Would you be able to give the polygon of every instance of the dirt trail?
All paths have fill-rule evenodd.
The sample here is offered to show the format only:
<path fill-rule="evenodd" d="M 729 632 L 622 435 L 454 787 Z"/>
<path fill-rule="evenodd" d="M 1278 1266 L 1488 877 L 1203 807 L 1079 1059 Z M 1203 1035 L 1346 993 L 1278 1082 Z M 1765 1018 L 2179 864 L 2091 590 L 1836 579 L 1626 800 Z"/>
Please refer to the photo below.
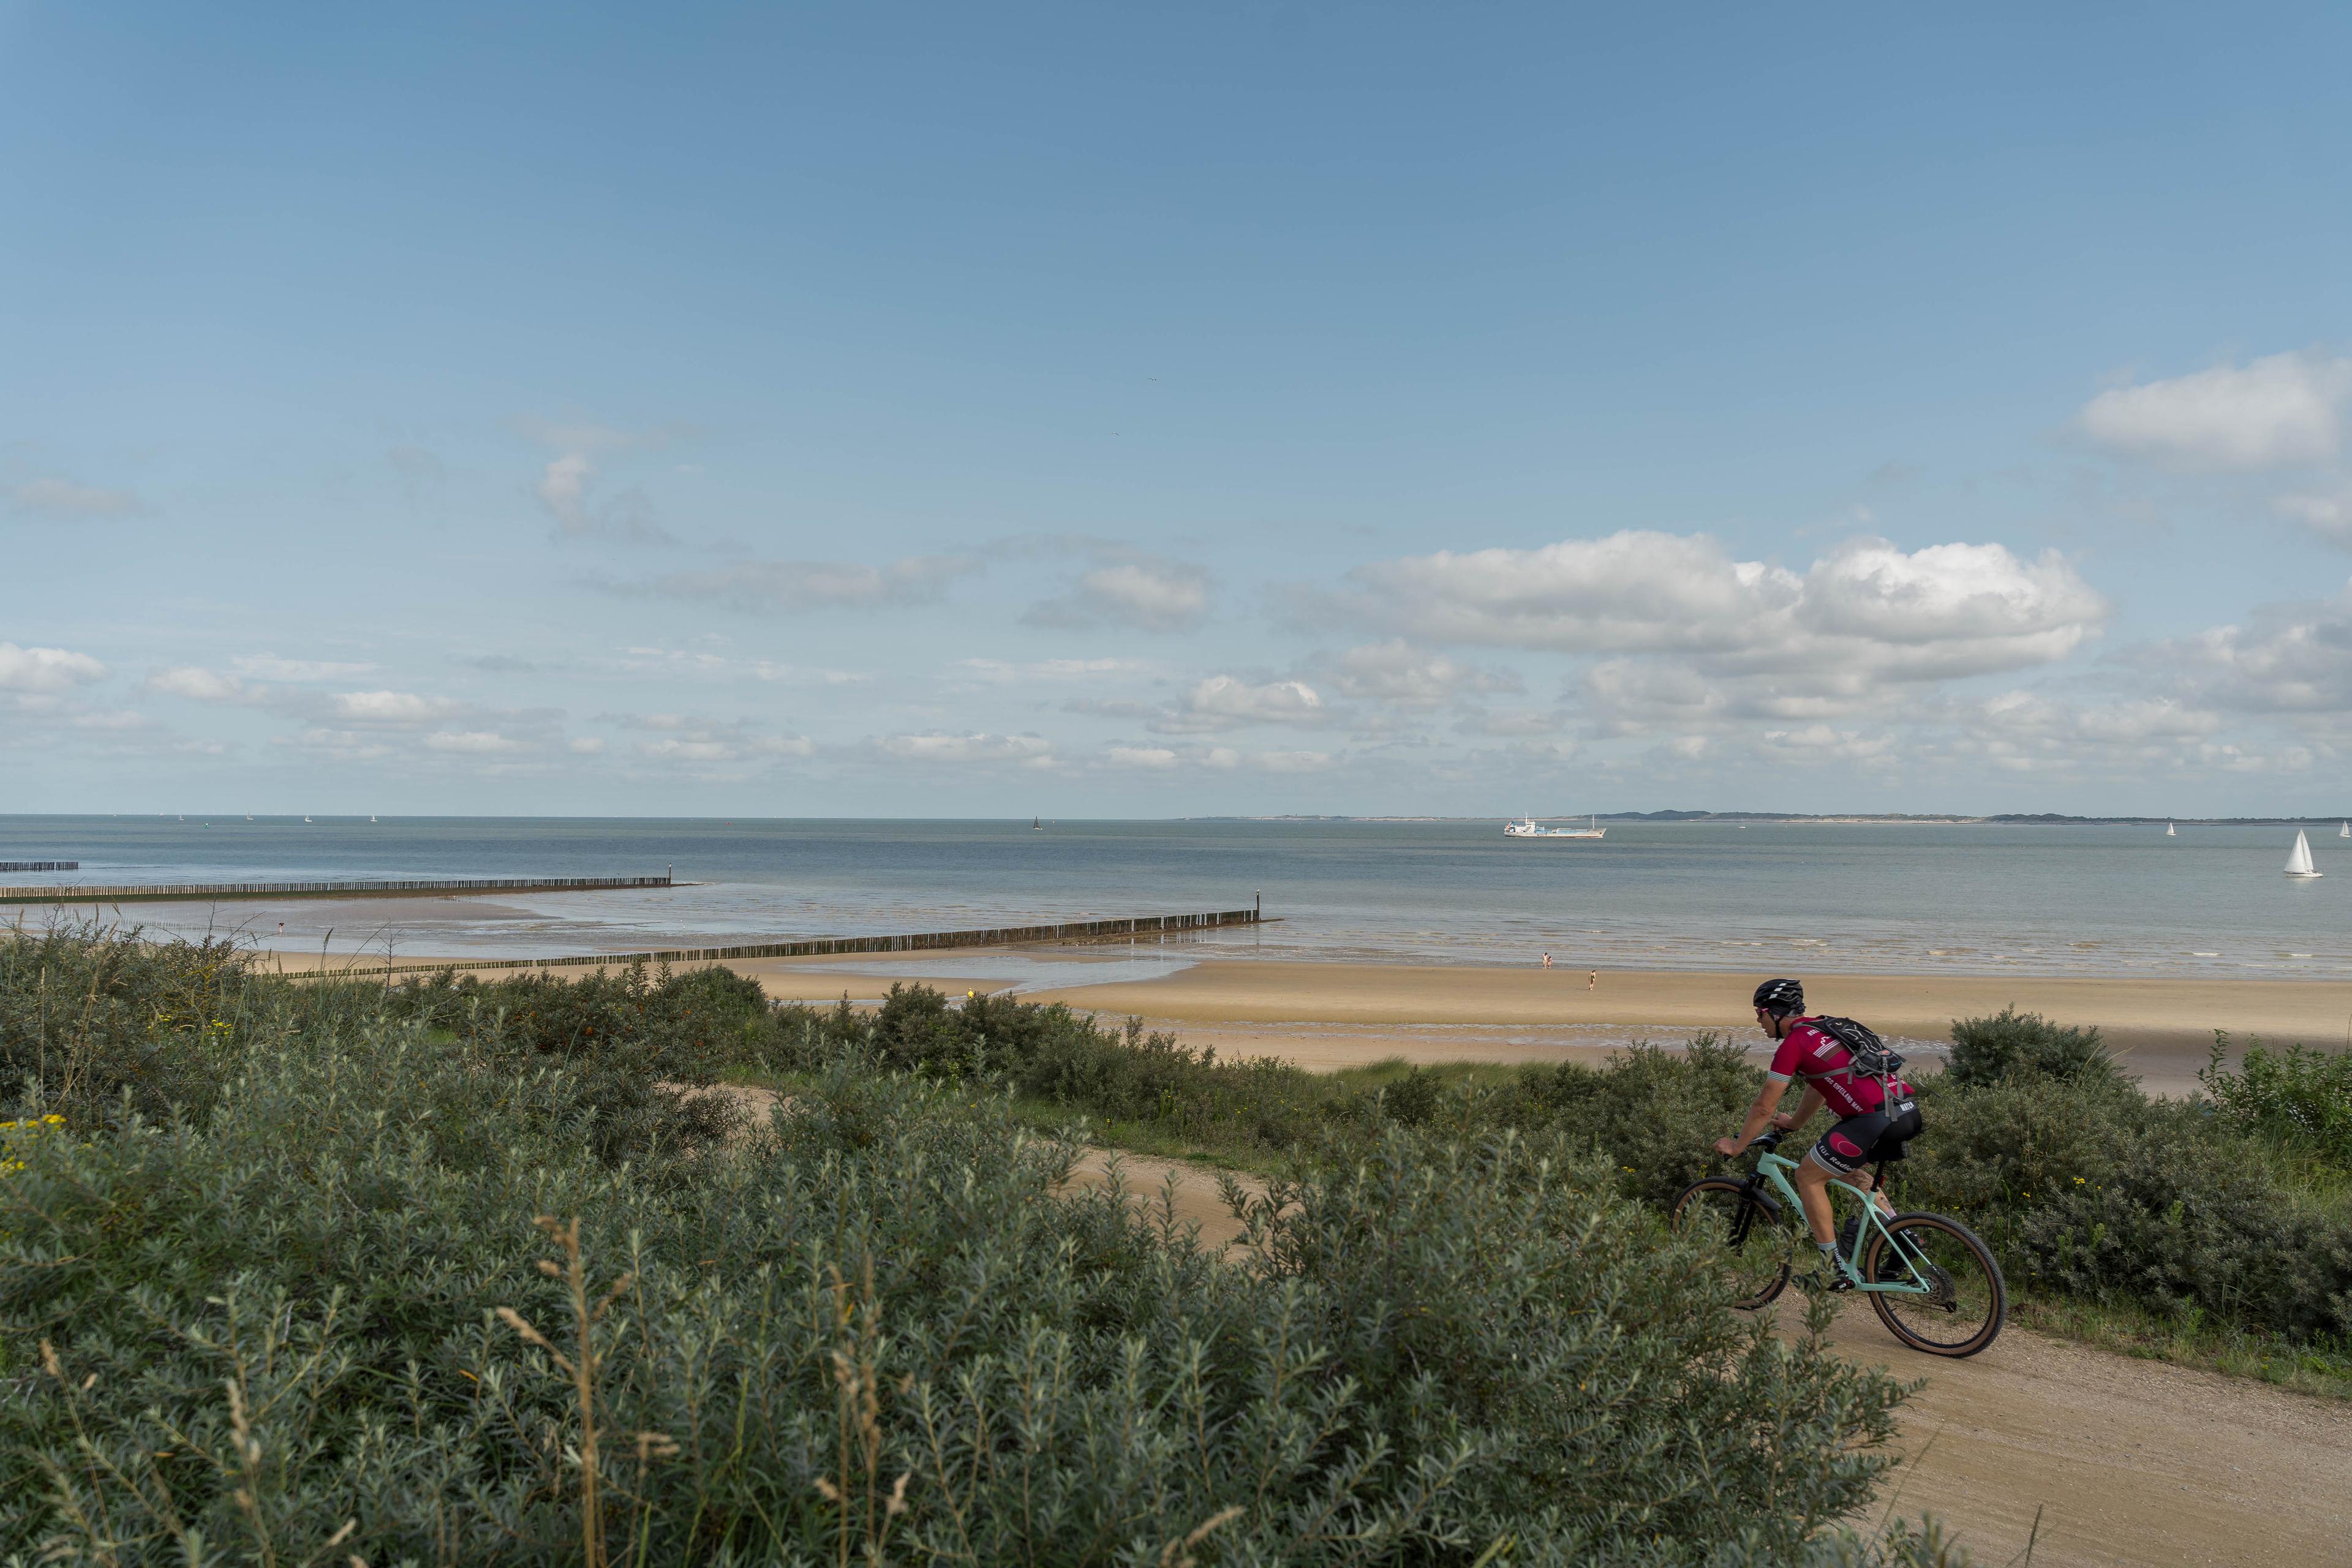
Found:
<path fill-rule="evenodd" d="M 1906 1406 L 1897 1445 L 1909 1459 L 1887 1493 L 1895 1513 L 1937 1512 L 1984 1564 L 2021 1563 L 2040 1513 L 2032 1563 L 2053 1568 L 2119 1564 L 2346 1564 L 2352 1553 L 2352 1405 L 2304 1396 L 2257 1383 L 2109 1353 L 2010 1327 L 1989 1352 L 1957 1363 L 1907 1351 L 1887 1333 L 1865 1302 L 1847 1300 L 1831 1338 L 1842 1352 L 1926 1384 Z M 1101 1187 L 1116 1159 L 1132 1204 L 1153 1210 L 1169 1195 L 1180 1223 L 1196 1224 L 1209 1247 L 1233 1242 L 1241 1228 L 1221 1198 L 1217 1172 L 1203 1165 L 1097 1150 L 1083 1157 L 1068 1181 L 1071 1187 Z M 730 1089 L 756 1114 L 774 1102 L 772 1090 Z M 1797 1312 L 1784 1306 L 1782 1322 L 1793 1326 Z"/>
<path fill-rule="evenodd" d="M 1937 1512 L 1985 1564 L 2020 1563 L 2041 1510 L 2032 1563 L 2056 1568 L 2093 1564 L 2342 1564 L 2352 1560 L 2352 1408 L 2242 1380 L 2107 1353 L 2011 1327 L 1984 1355 L 1957 1363 L 1907 1351 L 1887 1333 L 1865 1302 L 1847 1302 L 1832 1339 L 1843 1353 L 1927 1383 L 1906 1407 L 1898 1446 L 1910 1458 L 1888 1494 L 1896 1513 Z M 1156 1205 L 1171 1175 L 1178 1219 L 1197 1223 L 1211 1246 L 1231 1241 L 1240 1228 L 1219 1197 L 1216 1172 L 1193 1164 L 1129 1155 L 1119 1161 L 1133 1201 Z M 1100 1185 L 1108 1159 L 1097 1151 L 1082 1161 L 1072 1184 Z"/>

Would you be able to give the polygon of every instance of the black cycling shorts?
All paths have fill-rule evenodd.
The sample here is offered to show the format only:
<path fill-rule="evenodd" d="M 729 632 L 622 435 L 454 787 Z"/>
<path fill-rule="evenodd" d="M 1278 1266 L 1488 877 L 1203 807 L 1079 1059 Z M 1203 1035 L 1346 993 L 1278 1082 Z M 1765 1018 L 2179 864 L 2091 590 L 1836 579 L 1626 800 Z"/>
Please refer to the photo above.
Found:
<path fill-rule="evenodd" d="M 1811 1150 L 1811 1161 L 1835 1175 L 1850 1175 L 1876 1162 L 1903 1160 L 1907 1141 L 1918 1135 L 1924 1126 L 1915 1100 L 1907 1097 L 1885 1106 L 1879 1110 L 1844 1119 L 1832 1127 Z"/>

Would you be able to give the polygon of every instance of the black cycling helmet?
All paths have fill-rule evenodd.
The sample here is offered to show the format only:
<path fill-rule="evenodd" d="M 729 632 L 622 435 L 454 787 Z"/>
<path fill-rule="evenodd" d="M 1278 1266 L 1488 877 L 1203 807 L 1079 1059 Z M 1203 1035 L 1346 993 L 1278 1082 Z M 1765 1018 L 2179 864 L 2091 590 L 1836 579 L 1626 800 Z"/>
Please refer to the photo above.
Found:
<path fill-rule="evenodd" d="M 1774 978 L 1762 983 L 1754 991 L 1752 1006 L 1783 1016 L 1802 1012 L 1804 1005 L 1804 993 L 1801 982 L 1790 978 Z"/>

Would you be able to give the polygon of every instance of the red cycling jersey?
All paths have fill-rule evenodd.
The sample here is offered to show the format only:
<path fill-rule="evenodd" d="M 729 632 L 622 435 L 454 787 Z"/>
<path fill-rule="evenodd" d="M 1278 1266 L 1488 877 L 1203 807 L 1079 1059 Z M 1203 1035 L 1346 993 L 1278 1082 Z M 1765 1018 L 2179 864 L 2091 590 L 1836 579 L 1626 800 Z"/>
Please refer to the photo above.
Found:
<path fill-rule="evenodd" d="M 1842 1120 L 1879 1110 L 1885 1100 L 1885 1090 L 1879 1079 L 1848 1071 L 1852 1058 L 1848 1047 L 1834 1038 L 1811 1027 L 1806 1019 L 1791 1019 L 1767 1071 L 1773 1079 L 1783 1082 L 1802 1075 L 1810 1087 L 1819 1090 L 1827 1107 Z M 1896 1079 L 1895 1086 L 1897 1098 L 1906 1097 L 1913 1091 L 1908 1084 Z"/>

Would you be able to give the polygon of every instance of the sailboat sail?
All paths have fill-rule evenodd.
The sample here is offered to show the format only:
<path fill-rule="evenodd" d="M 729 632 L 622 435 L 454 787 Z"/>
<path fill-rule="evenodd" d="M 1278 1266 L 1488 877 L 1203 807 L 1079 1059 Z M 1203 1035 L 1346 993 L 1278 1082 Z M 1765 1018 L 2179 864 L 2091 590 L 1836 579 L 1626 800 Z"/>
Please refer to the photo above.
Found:
<path fill-rule="evenodd" d="M 2352 838 L 2352 821 L 2347 821 L 2340 824 L 2338 837 Z"/>
<path fill-rule="evenodd" d="M 2285 874 L 2294 877 L 2317 877 L 2323 874 L 2315 869 L 2305 833 L 2299 830 L 2294 846 L 2285 868 Z"/>
<path fill-rule="evenodd" d="M 2166 837 L 2177 837 L 2176 829 L 2173 824 L 2168 822 L 2166 833 Z"/>

